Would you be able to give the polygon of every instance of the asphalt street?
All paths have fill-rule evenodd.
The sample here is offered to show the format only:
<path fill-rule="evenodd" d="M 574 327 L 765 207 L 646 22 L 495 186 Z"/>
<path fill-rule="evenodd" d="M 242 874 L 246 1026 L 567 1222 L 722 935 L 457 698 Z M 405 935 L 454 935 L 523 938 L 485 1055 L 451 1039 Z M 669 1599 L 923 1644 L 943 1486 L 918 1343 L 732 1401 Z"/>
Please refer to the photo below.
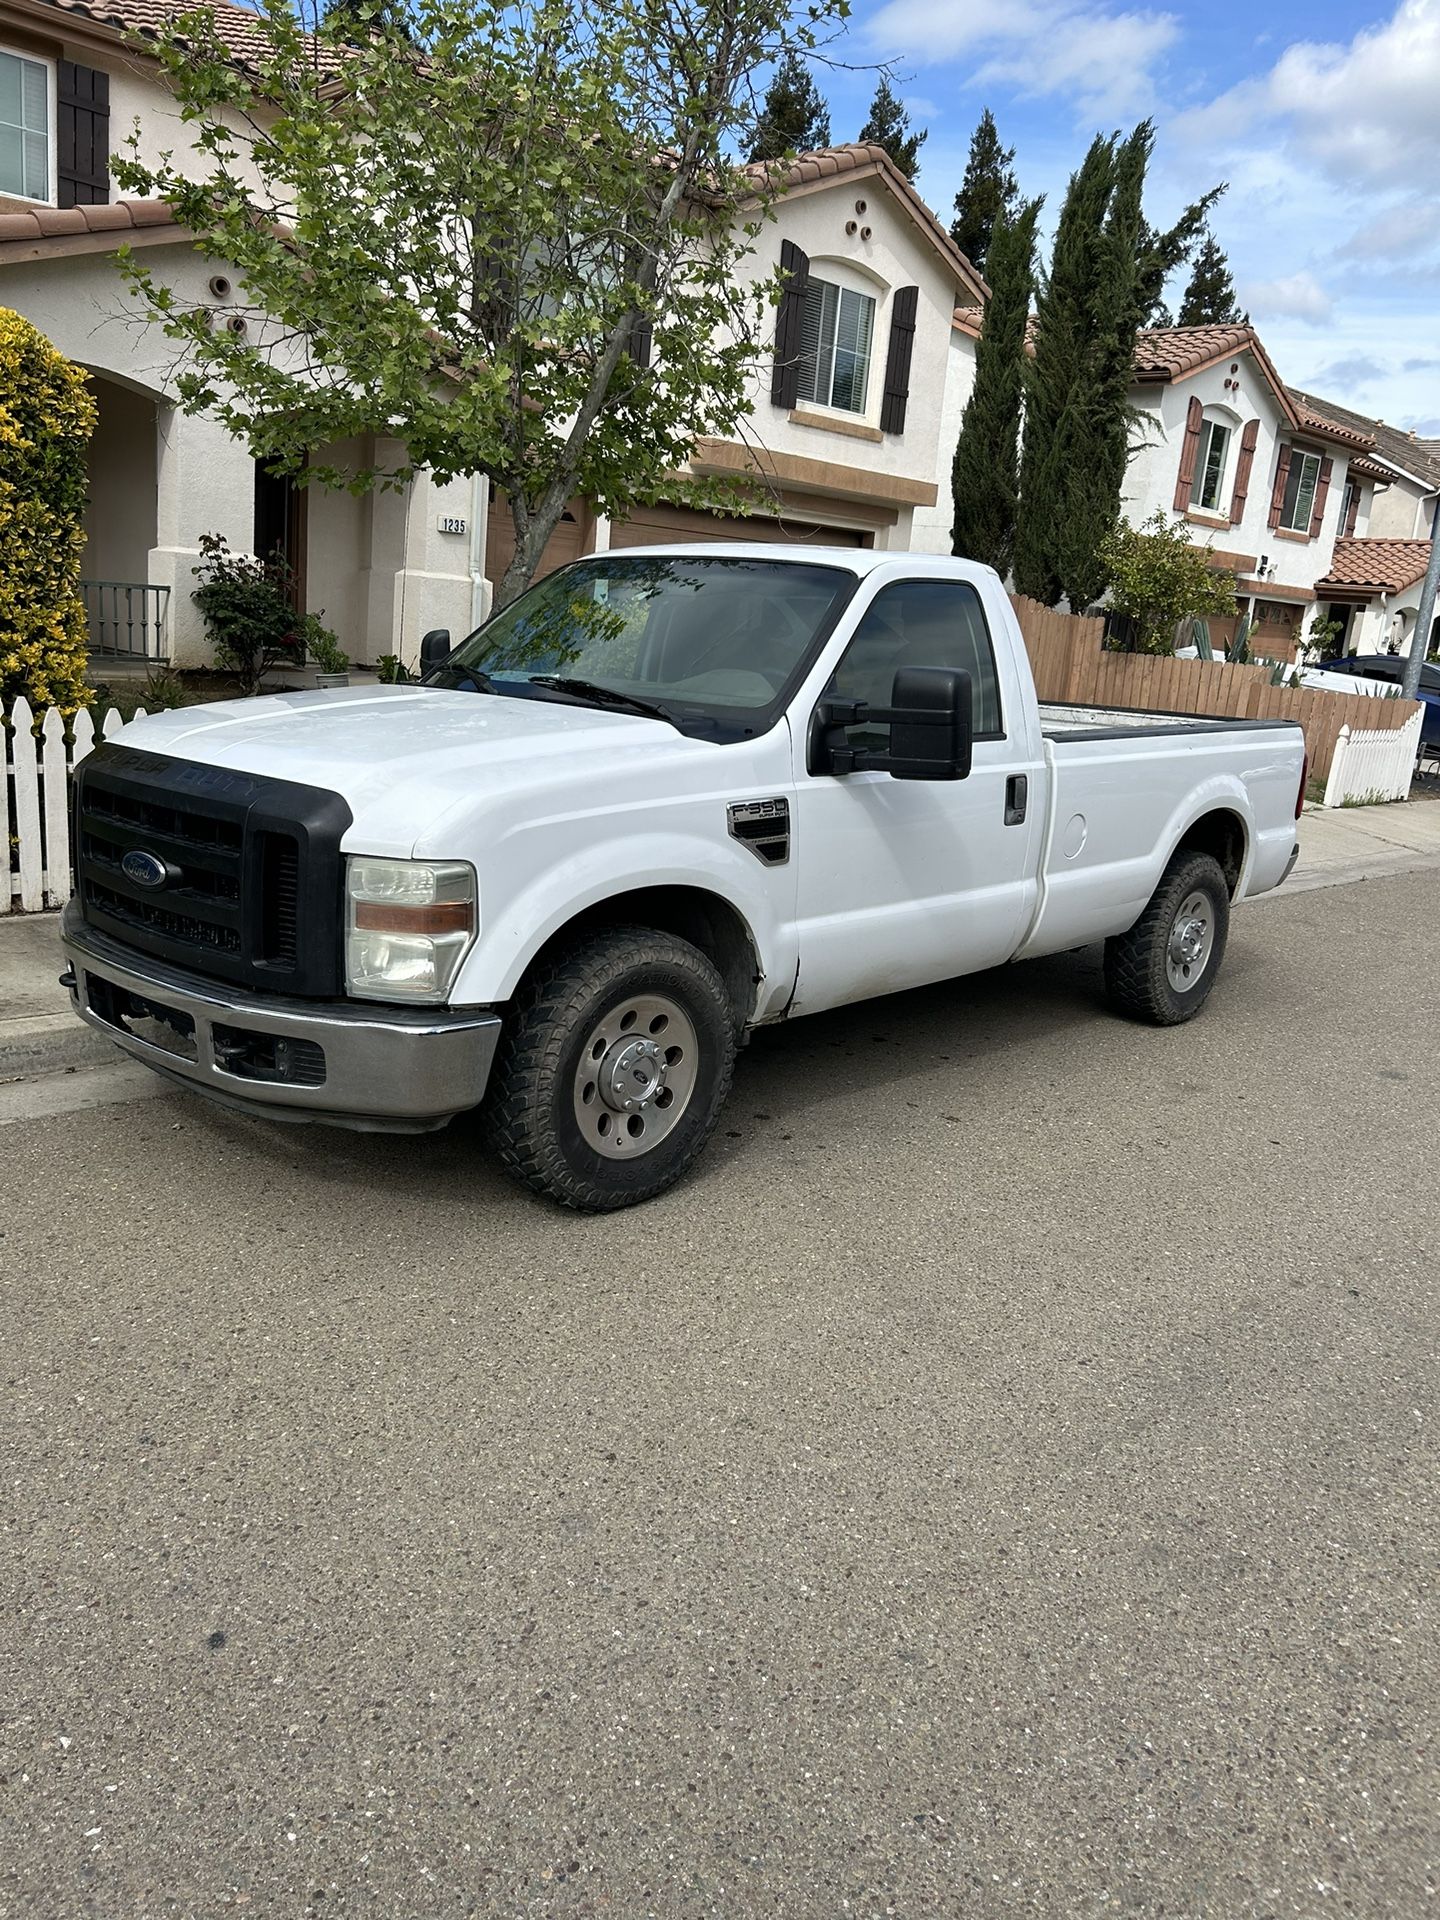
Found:
<path fill-rule="evenodd" d="M 909 1916 L 1409 1916 L 1435 1912 L 1440 1809 L 1436 1425 L 1437 876 L 1430 872 L 1278 898 L 1241 911 L 1217 995 L 1195 1025 L 1160 1033 L 1113 1020 L 1090 952 L 797 1023 L 755 1040 L 713 1149 L 685 1186 L 641 1211 L 597 1220 L 563 1214 L 507 1186 L 468 1129 L 401 1141 L 249 1123 L 176 1093 L 18 1122 L 0 1129 L 0 1914 L 7 1920 L 192 1916 Z"/>

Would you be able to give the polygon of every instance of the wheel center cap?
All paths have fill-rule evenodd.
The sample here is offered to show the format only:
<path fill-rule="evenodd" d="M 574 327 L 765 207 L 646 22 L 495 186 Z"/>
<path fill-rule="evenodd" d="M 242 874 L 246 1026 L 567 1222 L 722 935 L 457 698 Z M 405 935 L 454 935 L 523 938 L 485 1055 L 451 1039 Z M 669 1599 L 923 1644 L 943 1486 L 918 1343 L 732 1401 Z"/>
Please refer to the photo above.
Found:
<path fill-rule="evenodd" d="M 652 1099 L 666 1083 L 666 1060 L 654 1041 L 636 1038 L 616 1043 L 607 1054 L 598 1077 L 601 1094 L 604 1102 L 616 1112 L 635 1112 Z"/>
<path fill-rule="evenodd" d="M 1199 957 L 1204 944 L 1204 930 L 1200 922 L 1192 919 L 1177 928 L 1172 945 L 1172 953 L 1177 962 L 1187 964 L 1195 962 Z"/>

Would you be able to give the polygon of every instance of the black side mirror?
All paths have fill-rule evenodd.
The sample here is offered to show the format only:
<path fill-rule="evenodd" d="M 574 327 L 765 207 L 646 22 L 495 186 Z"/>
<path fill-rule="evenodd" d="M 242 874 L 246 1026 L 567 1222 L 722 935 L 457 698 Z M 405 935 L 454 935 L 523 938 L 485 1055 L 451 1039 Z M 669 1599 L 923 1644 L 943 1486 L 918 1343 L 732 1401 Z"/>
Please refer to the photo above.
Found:
<path fill-rule="evenodd" d="M 422 637 L 420 645 L 420 665 L 422 673 L 443 663 L 452 651 L 450 629 L 435 629 L 429 631 Z"/>
<path fill-rule="evenodd" d="M 895 779 L 964 779 L 971 773 L 973 742 L 973 696 L 971 674 L 962 670 L 926 667 L 900 668 L 894 676 L 890 716 L 889 770 Z"/>
<path fill-rule="evenodd" d="M 862 701 L 827 699 L 817 706 L 812 723 L 808 763 L 811 773 L 849 774 L 858 771 L 885 771 L 897 779 L 952 780 L 968 778 L 972 765 L 973 731 L 973 696 L 971 674 L 962 670 L 912 666 L 897 670 L 892 686 L 892 707 L 883 710 Z M 890 725 L 889 745 L 882 751 L 853 748 L 846 739 L 846 728 L 871 723 Z"/>

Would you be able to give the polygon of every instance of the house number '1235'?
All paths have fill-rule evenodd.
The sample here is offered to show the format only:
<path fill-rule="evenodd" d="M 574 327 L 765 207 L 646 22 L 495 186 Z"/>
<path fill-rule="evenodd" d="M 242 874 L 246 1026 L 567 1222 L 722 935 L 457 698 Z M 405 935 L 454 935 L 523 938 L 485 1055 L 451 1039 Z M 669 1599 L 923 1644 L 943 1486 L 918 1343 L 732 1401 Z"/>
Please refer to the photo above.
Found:
<path fill-rule="evenodd" d="M 462 535 L 467 532 L 467 520 L 463 517 L 443 515 L 438 518 L 438 529 L 441 533 Z"/>

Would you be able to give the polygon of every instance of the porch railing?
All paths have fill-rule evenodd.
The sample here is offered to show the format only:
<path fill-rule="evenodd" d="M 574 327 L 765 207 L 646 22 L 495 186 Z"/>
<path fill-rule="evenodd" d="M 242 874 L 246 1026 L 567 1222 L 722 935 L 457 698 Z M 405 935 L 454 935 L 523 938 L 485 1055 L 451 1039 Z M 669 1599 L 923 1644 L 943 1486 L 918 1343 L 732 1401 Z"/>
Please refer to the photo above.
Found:
<path fill-rule="evenodd" d="M 91 656 L 157 662 L 168 662 L 168 605 L 171 591 L 170 586 L 108 581 L 82 581 L 80 585 L 88 622 Z"/>

